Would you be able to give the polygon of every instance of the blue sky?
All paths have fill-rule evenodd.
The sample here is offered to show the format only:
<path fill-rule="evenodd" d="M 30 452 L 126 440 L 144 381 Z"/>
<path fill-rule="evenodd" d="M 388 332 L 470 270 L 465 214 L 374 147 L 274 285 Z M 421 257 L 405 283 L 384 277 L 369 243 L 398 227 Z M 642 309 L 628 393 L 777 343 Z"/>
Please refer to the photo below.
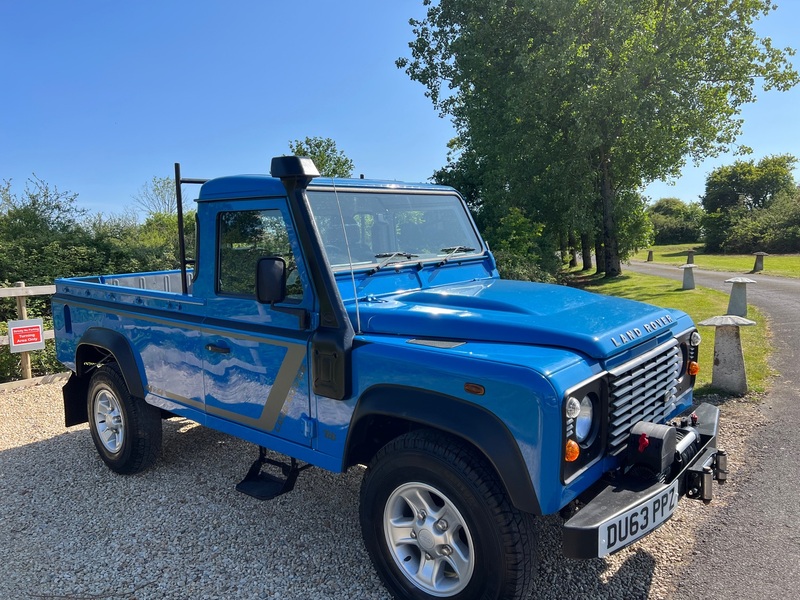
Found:
<path fill-rule="evenodd" d="M 121 212 L 133 205 L 132 197 L 153 175 L 172 176 L 174 162 L 181 162 L 184 176 L 201 178 L 240 173 L 267 173 L 271 156 L 287 153 L 289 140 L 313 136 L 330 137 L 354 161 L 356 173 L 375 178 L 422 181 L 445 163 L 452 126 L 434 111 L 421 86 L 393 65 L 396 58 L 407 55 L 412 32 L 407 19 L 425 14 L 421 0 L 343 0 L 296 0 L 292 2 L 194 0 L 190 2 L 139 0 L 135 2 L 30 0 L 0 0 L 0 180 L 11 179 L 14 191 L 21 191 L 32 173 L 61 190 L 79 193 L 78 204 L 94 212 Z M 799 89 L 785 94 L 761 94 L 758 103 L 745 109 L 745 131 L 740 141 L 754 148 L 754 157 L 787 152 L 800 157 Z M 757 25 L 761 34 L 770 36 L 780 46 L 799 46 L 800 1 L 779 0 L 779 9 Z M 690 202 L 702 194 L 706 174 L 717 165 L 733 161 L 729 156 L 688 168 L 675 186 L 652 184 L 646 192 L 654 198 L 673 195 Z"/>

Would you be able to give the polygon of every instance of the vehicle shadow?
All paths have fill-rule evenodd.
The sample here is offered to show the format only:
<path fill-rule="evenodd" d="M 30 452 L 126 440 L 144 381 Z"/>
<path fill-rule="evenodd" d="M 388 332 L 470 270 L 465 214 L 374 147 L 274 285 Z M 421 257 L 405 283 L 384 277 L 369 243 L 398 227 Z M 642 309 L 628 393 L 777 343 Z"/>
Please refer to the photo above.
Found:
<path fill-rule="evenodd" d="M 316 468 L 303 472 L 293 492 L 263 503 L 233 490 L 257 455 L 256 446 L 178 418 L 164 421 L 164 450 L 156 467 L 135 476 L 114 475 L 99 459 L 85 425 L 29 444 L 0 451 L 0 598 L 70 598 L 147 599 L 176 598 L 389 599 L 373 569 L 361 540 L 358 512 L 359 486 L 363 468 L 354 468 L 339 476 Z M 561 557 L 559 518 L 541 518 L 536 525 L 541 545 L 535 598 L 647 598 L 656 569 L 654 560 L 646 551 L 632 551 L 616 564 L 611 559 L 576 561 Z"/>
<path fill-rule="evenodd" d="M 614 556 L 601 559 L 582 560 L 565 558 L 561 551 L 561 525 L 563 521 L 558 515 L 538 518 L 536 526 L 539 542 L 539 559 L 536 591 L 530 596 L 531 600 L 553 600 L 567 598 L 623 598 L 627 600 L 635 600 L 663 596 L 651 594 L 657 567 L 656 559 L 648 552 L 636 547 L 625 550 Z"/>

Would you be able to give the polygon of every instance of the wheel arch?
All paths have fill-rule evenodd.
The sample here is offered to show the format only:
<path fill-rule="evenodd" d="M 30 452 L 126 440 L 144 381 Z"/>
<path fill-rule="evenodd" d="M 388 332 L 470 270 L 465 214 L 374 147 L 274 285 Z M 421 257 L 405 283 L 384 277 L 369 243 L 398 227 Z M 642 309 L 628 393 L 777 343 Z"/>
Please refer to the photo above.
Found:
<path fill-rule="evenodd" d="M 359 464 L 367 464 L 379 449 L 396 437 L 414 429 L 424 428 L 442 431 L 469 444 L 484 457 L 498 476 L 515 507 L 523 512 L 540 515 L 541 509 L 526 463 L 512 434 L 497 416 L 484 408 L 455 397 L 423 389 L 405 386 L 378 385 L 368 389 L 360 398 L 352 417 L 346 443 L 344 468 Z"/>
<path fill-rule="evenodd" d="M 122 334 L 105 328 L 94 327 L 88 329 L 79 340 L 76 351 L 75 370 L 63 389 L 66 427 L 88 422 L 86 399 L 89 381 L 89 372 L 93 365 L 111 357 L 118 365 L 124 381 L 132 396 L 145 398 L 145 389 L 141 372 L 133 349 L 130 343 Z"/>

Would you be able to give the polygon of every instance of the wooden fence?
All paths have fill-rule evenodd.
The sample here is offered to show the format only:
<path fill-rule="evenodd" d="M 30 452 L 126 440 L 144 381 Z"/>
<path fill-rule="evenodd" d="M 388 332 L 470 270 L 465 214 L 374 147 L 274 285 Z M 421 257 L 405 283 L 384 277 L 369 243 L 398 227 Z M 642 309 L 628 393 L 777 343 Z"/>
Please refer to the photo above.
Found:
<path fill-rule="evenodd" d="M 12 288 L 0 288 L 0 298 L 12 297 L 16 297 L 17 313 L 17 319 L 24 320 L 28 318 L 27 311 L 26 298 L 30 296 L 51 295 L 55 293 L 56 289 L 54 285 L 26 287 L 24 282 L 16 282 Z M 20 352 L 22 379 L 31 379 L 32 375 L 30 357 L 29 352 Z M 45 340 L 54 339 L 54 334 L 53 330 L 48 330 L 43 332 L 43 336 Z M 9 337 L 7 336 L 0 336 L 0 345 L 9 345 Z"/>

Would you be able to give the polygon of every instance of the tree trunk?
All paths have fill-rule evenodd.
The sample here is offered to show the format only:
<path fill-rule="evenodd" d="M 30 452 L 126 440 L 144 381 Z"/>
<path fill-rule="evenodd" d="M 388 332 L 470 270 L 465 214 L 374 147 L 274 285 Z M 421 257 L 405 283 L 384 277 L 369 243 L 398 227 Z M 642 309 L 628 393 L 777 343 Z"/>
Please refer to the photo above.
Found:
<path fill-rule="evenodd" d="M 559 234 L 559 254 L 562 268 L 566 261 L 567 251 L 567 243 L 566 238 L 562 230 Z"/>
<path fill-rule="evenodd" d="M 577 242 L 575 236 L 574 231 L 570 229 L 568 236 L 569 256 L 570 256 L 569 265 L 570 268 L 573 268 L 577 266 Z"/>
<path fill-rule="evenodd" d="M 622 273 L 619 255 L 616 227 L 613 214 L 615 195 L 610 167 L 610 158 L 604 153 L 601 161 L 600 178 L 600 191 L 603 208 L 603 243 L 605 250 L 605 278 L 610 278 L 618 276 Z"/>
<path fill-rule="evenodd" d="M 605 264 L 605 251 L 602 242 L 602 235 L 597 235 L 595 241 L 596 274 L 600 274 L 604 272 Z"/>
<path fill-rule="evenodd" d="M 589 271 L 592 267 L 592 252 L 590 240 L 590 237 L 588 233 L 581 233 L 580 237 L 581 245 L 582 262 L 583 264 L 582 271 Z"/>

